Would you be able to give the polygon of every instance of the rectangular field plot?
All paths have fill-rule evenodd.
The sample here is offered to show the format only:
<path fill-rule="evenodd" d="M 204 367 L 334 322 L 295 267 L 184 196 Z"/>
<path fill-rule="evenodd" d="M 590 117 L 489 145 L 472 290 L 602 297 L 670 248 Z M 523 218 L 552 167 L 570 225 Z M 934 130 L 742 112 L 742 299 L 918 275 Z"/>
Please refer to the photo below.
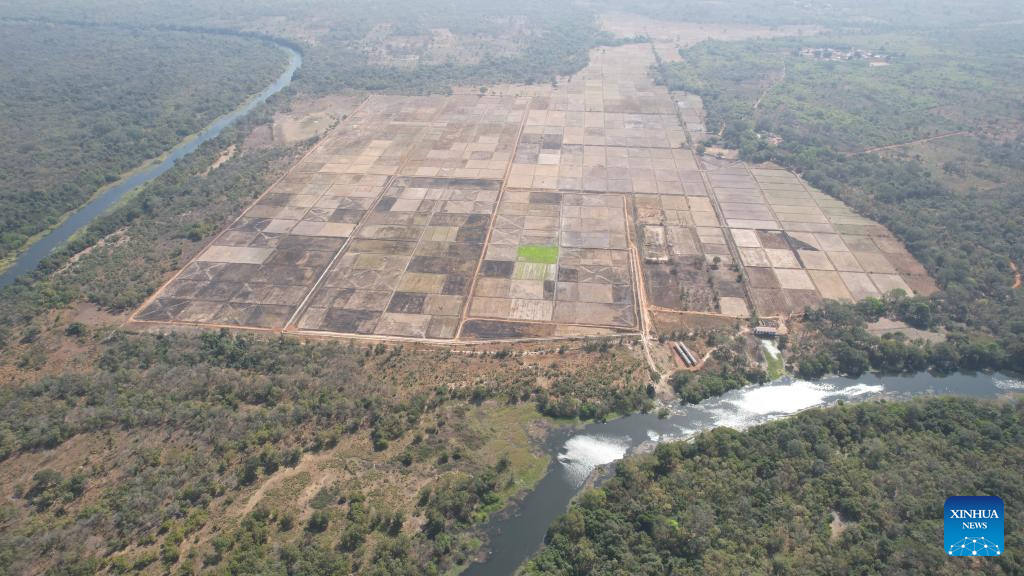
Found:
<path fill-rule="evenodd" d="M 347 120 L 344 130 L 338 131 L 315 148 L 248 209 L 134 315 L 134 320 L 242 326 L 279 329 L 286 327 L 329 264 L 352 237 L 358 225 L 383 192 L 391 175 L 398 173 L 410 148 L 446 102 L 442 97 L 401 98 L 372 96 Z"/>
<path fill-rule="evenodd" d="M 436 177 L 503 179 L 512 157 L 521 124 L 529 101 L 524 98 L 502 97 L 454 96 L 447 99 L 440 111 L 413 147 L 400 172 L 405 175 Z"/>
<path fill-rule="evenodd" d="M 628 147 L 570 144 L 566 143 L 559 133 L 531 134 L 528 126 L 522 137 L 510 170 L 509 187 L 529 189 L 629 193 L 648 193 L 706 195 L 701 175 L 693 167 L 693 160 L 691 151 L 675 148 Z M 545 128 L 545 132 L 558 132 L 551 128 Z"/>
<path fill-rule="evenodd" d="M 387 177 L 382 175 L 323 174 L 293 171 L 251 207 L 161 290 L 156 297 L 136 314 L 136 320 L 277 328 L 283 328 L 336 254 L 344 245 L 377 196 L 382 193 Z"/>
<path fill-rule="evenodd" d="M 299 329 L 331 332 L 445 339 L 454 337 L 480 256 L 499 191 L 500 181 L 403 177 L 396 180 L 361 224 L 347 248 L 324 278 L 298 322 Z"/>
<path fill-rule="evenodd" d="M 749 313 L 743 286 L 735 281 L 737 273 L 731 270 L 734 259 L 711 202 L 704 196 L 646 195 L 633 196 L 634 220 L 639 238 L 644 238 L 642 269 L 648 298 L 654 306 L 683 311 L 716 312 L 732 316 L 743 316 Z M 653 245 L 649 241 L 653 238 L 657 240 Z"/>
<path fill-rule="evenodd" d="M 679 115 L 695 130 L 703 124 L 699 101 L 679 107 L 665 87 L 656 84 L 649 70 L 656 62 L 649 45 L 637 44 L 594 50 L 584 71 L 551 85 L 492 88 L 487 95 L 464 93 L 451 96 L 371 96 L 250 206 L 132 316 L 135 321 L 213 326 L 232 326 L 333 335 L 466 341 L 630 333 L 641 327 L 640 301 L 658 312 L 699 312 L 732 317 L 787 315 L 830 299 L 849 301 L 898 290 L 927 294 L 936 288 L 919 262 L 883 227 L 807 185 L 794 174 L 770 165 L 752 166 L 733 158 L 693 154 Z"/>
<path fill-rule="evenodd" d="M 587 325 L 629 328 L 635 326 L 637 318 L 632 284 L 623 199 L 621 195 L 519 190 L 507 190 L 498 209 L 490 240 L 480 268 L 467 318 L 487 320 L 491 323 L 475 322 L 473 330 L 477 337 L 485 337 L 485 327 L 492 327 L 497 338 L 511 329 L 497 328 L 493 321 L 554 323 L 564 325 Z"/>
<path fill-rule="evenodd" d="M 931 286 L 924 271 L 910 263 L 915 261 L 884 227 L 856 214 L 841 202 L 807 187 L 793 174 L 785 170 L 718 161 L 704 163 L 713 196 L 729 229 L 729 235 L 744 267 L 751 300 L 759 314 L 767 316 L 795 312 L 826 299 L 848 300 L 880 295 L 893 288 L 913 293 L 912 286 Z"/>

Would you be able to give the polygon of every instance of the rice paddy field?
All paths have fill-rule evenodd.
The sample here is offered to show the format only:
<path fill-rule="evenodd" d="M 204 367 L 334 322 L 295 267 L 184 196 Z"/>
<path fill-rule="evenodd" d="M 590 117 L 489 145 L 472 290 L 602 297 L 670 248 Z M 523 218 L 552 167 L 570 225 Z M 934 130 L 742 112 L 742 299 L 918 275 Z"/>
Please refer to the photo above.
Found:
<path fill-rule="evenodd" d="M 657 86 L 648 73 L 656 58 L 649 45 L 637 44 L 594 50 L 588 68 L 549 87 L 534 86 L 523 95 L 371 96 L 136 312 L 135 323 L 223 326 L 313 334 L 444 341 L 541 338 L 635 333 L 641 330 L 641 305 L 663 314 L 696 312 L 733 318 L 785 316 L 830 299 L 851 301 L 897 289 L 926 295 L 935 289 L 923 268 L 885 228 L 859 215 L 782 169 L 693 154 L 688 144 L 701 129 L 700 102 Z"/>

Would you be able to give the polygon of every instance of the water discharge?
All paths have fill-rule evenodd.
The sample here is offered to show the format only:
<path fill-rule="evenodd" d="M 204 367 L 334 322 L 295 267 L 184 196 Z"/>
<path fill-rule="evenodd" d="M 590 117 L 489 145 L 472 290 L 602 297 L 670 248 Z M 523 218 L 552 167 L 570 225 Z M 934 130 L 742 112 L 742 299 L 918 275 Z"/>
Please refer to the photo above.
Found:
<path fill-rule="evenodd" d="M 484 562 L 471 565 L 463 576 L 510 575 L 541 546 L 547 526 L 564 511 L 595 469 L 618 460 L 632 451 L 652 448 L 656 443 L 691 438 L 699 432 L 722 426 L 741 429 L 789 416 L 810 408 L 833 405 L 841 401 L 853 401 L 877 398 L 904 399 L 921 395 L 951 395 L 994 398 L 1012 391 L 1024 390 L 1024 382 L 1002 374 L 957 374 L 943 377 L 922 373 L 902 376 L 865 376 L 859 379 L 827 378 L 817 382 L 783 378 L 762 386 L 752 386 L 729 392 L 696 405 L 672 408 L 666 418 L 659 418 L 651 414 L 638 414 L 605 423 L 594 423 L 579 429 L 561 429 L 551 435 L 545 450 L 554 457 L 546 475 L 513 511 L 493 517 L 484 528 L 491 551 Z"/>
<path fill-rule="evenodd" d="M 613 462 L 622 458 L 630 448 L 630 443 L 624 439 L 601 436 L 580 435 L 571 437 L 564 445 L 564 453 L 559 454 L 558 458 L 569 481 L 577 486 L 581 486 L 594 469 L 599 466 Z"/>
<path fill-rule="evenodd" d="M 995 386 L 1002 390 L 1011 391 L 1024 391 L 1024 380 L 1017 378 L 1013 378 L 1003 375 L 1001 375 L 995 378 Z"/>
<path fill-rule="evenodd" d="M 702 403 L 701 407 L 713 415 L 713 426 L 724 426 L 741 429 L 777 418 L 791 415 L 799 411 L 845 399 L 873 393 L 881 393 L 884 389 L 882 385 L 858 384 L 839 389 L 832 385 L 824 383 L 814 383 L 804 380 L 796 380 L 783 384 L 774 384 L 762 387 L 741 389 L 733 394 L 725 394 L 720 400 Z"/>

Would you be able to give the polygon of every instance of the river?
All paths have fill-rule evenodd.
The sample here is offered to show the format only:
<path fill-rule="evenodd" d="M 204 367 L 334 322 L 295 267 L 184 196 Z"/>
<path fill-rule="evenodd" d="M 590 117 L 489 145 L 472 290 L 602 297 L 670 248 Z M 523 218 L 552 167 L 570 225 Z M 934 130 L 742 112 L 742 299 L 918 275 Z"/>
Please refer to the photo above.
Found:
<path fill-rule="evenodd" d="M 36 269 L 40 262 L 65 243 L 76 233 L 87 226 L 122 199 L 128 193 L 164 174 L 180 159 L 191 153 L 204 143 L 220 135 L 222 131 L 239 120 L 290 84 L 294 74 L 302 66 L 302 56 L 298 51 L 282 44 L 276 44 L 290 56 L 287 68 L 273 83 L 234 110 L 218 118 L 201 131 L 185 139 L 163 156 L 161 160 L 137 170 L 103 191 L 73 213 L 57 227 L 35 242 L 17 256 L 16 260 L 0 275 L 0 288 L 11 284 L 19 277 Z"/>
<path fill-rule="evenodd" d="M 462 576 L 495 576 L 510 575 L 540 548 L 547 528 L 555 518 L 565 512 L 573 497 L 579 493 L 590 475 L 600 466 L 611 463 L 632 452 L 650 449 L 657 442 L 690 438 L 699 432 L 722 426 L 741 429 L 792 415 L 808 408 L 832 405 L 840 401 L 858 401 L 881 398 L 902 399 L 924 395 L 952 395 L 981 398 L 992 398 L 1016 391 L 1024 391 L 1024 382 L 1002 374 L 956 374 L 942 377 L 922 373 L 908 376 L 865 376 L 855 379 L 832 377 L 813 382 L 786 377 L 762 386 L 751 386 L 729 392 L 696 405 L 672 408 L 668 417 L 661 420 L 654 414 L 638 414 L 603 423 L 595 423 L 576 429 L 559 429 L 549 437 L 545 449 L 553 458 L 546 474 L 529 494 L 509 513 L 495 515 L 484 527 L 491 552 L 483 563 L 472 564 Z"/>

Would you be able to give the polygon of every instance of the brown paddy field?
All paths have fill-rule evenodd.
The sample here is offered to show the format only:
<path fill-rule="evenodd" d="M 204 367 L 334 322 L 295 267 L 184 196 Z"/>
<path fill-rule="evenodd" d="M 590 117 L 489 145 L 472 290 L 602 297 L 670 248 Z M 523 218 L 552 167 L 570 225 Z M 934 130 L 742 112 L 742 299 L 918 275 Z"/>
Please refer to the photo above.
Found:
<path fill-rule="evenodd" d="M 781 169 L 693 155 L 674 98 L 648 75 L 655 56 L 646 44 L 594 50 L 588 68 L 554 86 L 532 87 L 522 95 L 370 96 L 132 315 L 136 324 L 240 327 L 307 334 L 442 341 L 545 338 L 635 333 L 642 328 L 641 302 L 657 314 L 688 312 L 734 318 L 787 315 L 827 299 L 853 300 L 897 289 L 928 292 L 931 283 L 923 269 L 888 231 Z M 692 102 L 690 123 L 701 124 L 699 102 Z"/>

